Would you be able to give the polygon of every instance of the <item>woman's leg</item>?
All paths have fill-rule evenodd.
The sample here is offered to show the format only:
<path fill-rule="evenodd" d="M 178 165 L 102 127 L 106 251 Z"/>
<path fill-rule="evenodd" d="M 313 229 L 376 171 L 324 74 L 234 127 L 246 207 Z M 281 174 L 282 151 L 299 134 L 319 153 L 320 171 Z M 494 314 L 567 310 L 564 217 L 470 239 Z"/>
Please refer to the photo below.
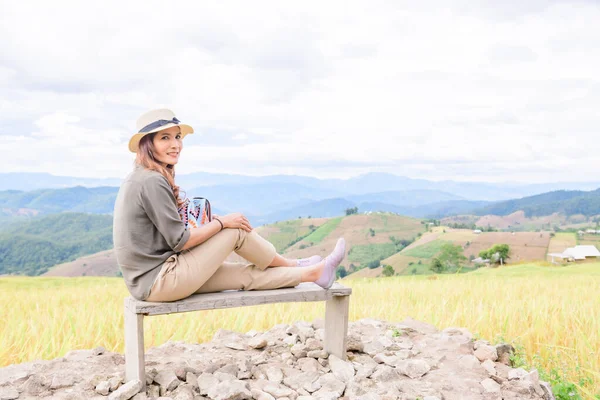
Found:
<path fill-rule="evenodd" d="M 253 231 L 247 232 L 241 229 L 224 229 L 203 243 L 191 249 L 183 251 L 177 256 L 173 256 L 164 264 L 160 274 L 152 289 L 147 301 L 173 301 L 187 297 L 204 285 L 216 272 L 230 253 L 234 251 L 252 263 L 260 270 L 266 269 L 274 260 L 276 253 L 274 246 Z M 295 277 L 301 276 L 296 273 Z"/>
<path fill-rule="evenodd" d="M 210 277 L 208 281 L 197 290 L 196 293 L 206 293 L 217 292 L 225 290 L 265 290 L 296 286 L 302 282 L 313 282 L 318 279 L 322 272 L 324 266 L 313 266 L 304 268 L 286 267 L 275 267 L 262 270 L 258 268 L 253 264 L 224 262 L 222 266 Z"/>
<path fill-rule="evenodd" d="M 269 267 L 293 267 L 297 266 L 297 260 L 295 259 L 288 259 L 278 254 L 275 254 L 275 256 L 269 265 Z"/>

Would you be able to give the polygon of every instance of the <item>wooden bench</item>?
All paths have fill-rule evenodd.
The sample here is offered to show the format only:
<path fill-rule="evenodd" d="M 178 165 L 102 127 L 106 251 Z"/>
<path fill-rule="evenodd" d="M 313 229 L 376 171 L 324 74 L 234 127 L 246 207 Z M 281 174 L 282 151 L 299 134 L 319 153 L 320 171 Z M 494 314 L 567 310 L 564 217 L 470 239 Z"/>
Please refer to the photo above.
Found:
<path fill-rule="evenodd" d="M 256 291 L 230 291 L 193 295 L 187 298 L 173 302 L 152 302 L 138 301 L 131 297 L 126 298 L 124 302 L 126 381 L 139 379 L 143 385 L 143 391 L 146 387 L 143 321 L 144 316 L 167 314 L 203 310 L 228 308 L 276 303 L 326 301 L 324 350 L 342 359 L 346 359 L 346 342 L 349 306 L 349 299 L 352 289 L 335 282 L 331 289 L 325 290 L 313 283 L 302 283 L 296 287 L 272 290 Z"/>

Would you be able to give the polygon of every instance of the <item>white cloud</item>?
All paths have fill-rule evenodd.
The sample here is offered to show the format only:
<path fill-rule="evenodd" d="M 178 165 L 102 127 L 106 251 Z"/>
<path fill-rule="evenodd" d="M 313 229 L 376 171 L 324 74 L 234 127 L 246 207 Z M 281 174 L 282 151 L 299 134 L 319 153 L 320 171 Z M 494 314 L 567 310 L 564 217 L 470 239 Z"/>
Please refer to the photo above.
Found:
<path fill-rule="evenodd" d="M 432 0 L 423 2 L 304 2 L 293 5 L 277 2 L 178 2 L 174 5 L 156 1 L 93 4 L 64 1 L 4 4 L 0 17 L 0 142 L 8 157 L 8 171 L 44 171 L 57 174 L 87 176 L 125 176 L 133 159 L 125 147 L 138 115 L 152 107 L 174 108 L 180 119 L 194 126 L 197 134 L 188 137 L 178 173 L 198 171 L 262 174 L 287 173 L 343 177 L 371 171 L 384 171 L 414 177 L 437 179 L 507 181 L 597 180 L 593 148 L 600 123 L 600 85 L 596 71 L 600 69 L 600 4 L 582 1 L 478 2 Z M 16 136 L 10 127 L 34 127 Z"/>

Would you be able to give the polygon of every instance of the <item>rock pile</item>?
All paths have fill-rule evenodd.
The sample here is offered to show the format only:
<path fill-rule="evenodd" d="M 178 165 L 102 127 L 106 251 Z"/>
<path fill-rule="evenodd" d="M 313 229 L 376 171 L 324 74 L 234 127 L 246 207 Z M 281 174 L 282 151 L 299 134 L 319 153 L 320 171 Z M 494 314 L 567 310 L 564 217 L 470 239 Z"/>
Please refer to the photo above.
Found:
<path fill-rule="evenodd" d="M 200 344 L 169 342 L 146 352 L 147 390 L 141 393 L 141 381 L 124 382 L 124 358 L 122 354 L 108 352 L 103 349 L 72 351 L 62 358 L 10 366 L 0 369 L 0 400 L 47 398 L 67 400 L 83 399 L 138 400 L 148 399 L 175 400 L 215 399 L 220 400 L 256 399 L 260 400 L 357 399 L 447 400 L 554 399 L 548 384 L 539 380 L 537 371 L 511 368 L 509 358 L 513 348 L 509 345 L 490 345 L 487 341 L 475 340 L 466 329 L 450 328 L 440 331 L 430 325 L 410 319 L 397 323 L 365 319 L 349 324 L 348 349 L 346 362 L 323 351 L 323 321 L 313 323 L 299 322 L 292 325 L 278 325 L 266 332 L 249 332 L 245 334 L 222 330 L 216 333 L 211 342 Z"/>

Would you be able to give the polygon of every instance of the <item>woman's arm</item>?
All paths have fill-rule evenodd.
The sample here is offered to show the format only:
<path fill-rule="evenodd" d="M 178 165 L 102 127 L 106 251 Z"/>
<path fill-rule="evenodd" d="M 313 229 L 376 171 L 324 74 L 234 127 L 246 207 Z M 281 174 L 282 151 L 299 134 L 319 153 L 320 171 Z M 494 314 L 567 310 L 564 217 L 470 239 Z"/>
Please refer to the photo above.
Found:
<path fill-rule="evenodd" d="M 181 250 L 186 250 L 196 246 L 208 240 L 222 229 L 231 228 L 238 228 L 243 229 L 249 232 L 253 229 L 245 216 L 240 213 L 233 213 L 219 218 L 215 218 L 209 223 L 196 228 L 190 228 L 190 237 Z"/>

